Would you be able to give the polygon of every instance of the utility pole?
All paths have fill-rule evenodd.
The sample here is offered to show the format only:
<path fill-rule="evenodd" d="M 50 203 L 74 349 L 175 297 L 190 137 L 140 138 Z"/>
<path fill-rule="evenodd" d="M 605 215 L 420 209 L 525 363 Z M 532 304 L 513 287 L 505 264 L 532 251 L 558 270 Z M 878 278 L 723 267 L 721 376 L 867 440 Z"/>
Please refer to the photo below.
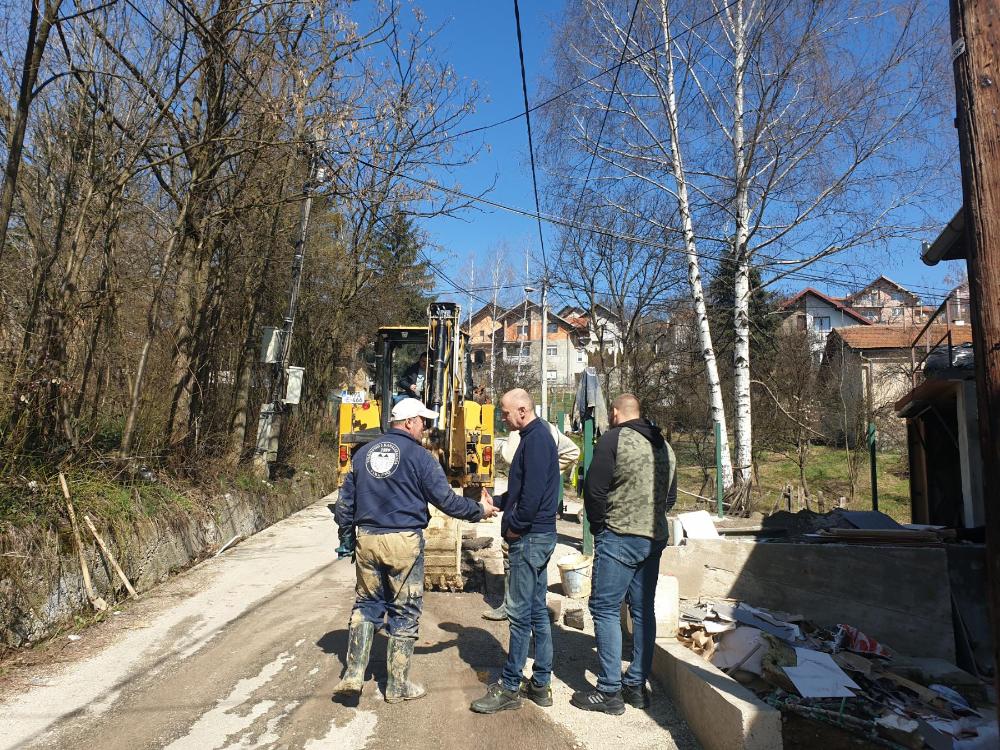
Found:
<path fill-rule="evenodd" d="M 318 165 L 318 152 L 313 142 L 310 147 L 308 174 L 304 186 L 305 197 L 301 209 L 299 234 L 295 244 L 292 267 L 289 299 L 279 336 L 278 355 L 271 366 L 271 381 L 268 402 L 262 405 L 258 426 L 258 433 L 254 461 L 258 473 L 265 477 L 269 477 L 271 453 L 277 453 L 277 437 L 280 433 L 282 417 L 287 410 L 283 394 L 287 380 L 287 369 L 290 356 L 294 323 L 299 297 L 307 234 L 313 196 L 313 188 L 324 180 L 325 169 Z"/>
<path fill-rule="evenodd" d="M 1000 7 L 995 0 L 951 0 L 952 55 L 956 85 L 957 118 L 965 216 L 967 261 L 971 303 L 981 447 L 983 463 L 987 566 L 994 658 L 994 681 L 1000 690 Z"/>
<path fill-rule="evenodd" d="M 547 348 L 548 340 L 547 331 L 548 327 L 547 290 L 547 278 L 543 278 L 541 288 L 541 320 L 542 324 L 541 341 L 541 415 L 543 419 L 548 420 L 548 397 L 547 374 Z"/>

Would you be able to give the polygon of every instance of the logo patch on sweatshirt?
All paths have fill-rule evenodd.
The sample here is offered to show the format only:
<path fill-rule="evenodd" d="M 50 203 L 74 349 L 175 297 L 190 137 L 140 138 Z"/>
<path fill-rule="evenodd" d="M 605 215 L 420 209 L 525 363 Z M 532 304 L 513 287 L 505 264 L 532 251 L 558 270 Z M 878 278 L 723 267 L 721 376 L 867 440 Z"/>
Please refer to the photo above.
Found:
<path fill-rule="evenodd" d="M 370 475 L 379 479 L 386 478 L 392 475 L 398 467 L 400 462 L 400 450 L 396 445 L 390 442 L 382 442 L 375 445 L 369 451 L 366 458 L 366 468 Z"/>

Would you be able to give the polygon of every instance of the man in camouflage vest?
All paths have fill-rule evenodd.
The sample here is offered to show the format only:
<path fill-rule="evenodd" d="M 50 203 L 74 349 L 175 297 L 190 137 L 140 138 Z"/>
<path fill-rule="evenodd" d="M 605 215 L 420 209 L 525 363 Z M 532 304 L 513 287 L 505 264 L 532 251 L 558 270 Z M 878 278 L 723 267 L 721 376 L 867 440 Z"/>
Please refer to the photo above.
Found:
<path fill-rule="evenodd" d="M 594 622 L 599 665 L 597 690 L 576 692 L 571 701 L 577 708 L 619 715 L 625 712 L 625 702 L 640 709 L 650 705 L 646 683 L 651 667 L 655 637 L 654 601 L 660 558 L 668 536 L 667 513 L 676 501 L 676 464 L 674 454 L 658 428 L 640 416 L 640 404 L 633 394 L 624 394 L 612 402 L 611 427 L 598 441 L 583 489 L 586 511 L 595 540 L 592 587 L 589 606 Z M 622 647 L 620 607 L 627 594 L 633 626 L 633 655 L 627 672 L 621 675 Z"/>

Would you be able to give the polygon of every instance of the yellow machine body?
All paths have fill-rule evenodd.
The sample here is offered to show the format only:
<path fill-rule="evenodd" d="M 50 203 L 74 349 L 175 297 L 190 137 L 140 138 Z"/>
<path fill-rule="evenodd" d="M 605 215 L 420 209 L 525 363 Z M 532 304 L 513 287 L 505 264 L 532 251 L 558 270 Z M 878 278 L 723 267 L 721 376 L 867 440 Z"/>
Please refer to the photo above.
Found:
<path fill-rule="evenodd" d="M 398 382 L 405 371 L 419 361 L 420 354 L 426 354 L 428 364 L 423 372 L 421 395 L 428 408 L 438 413 L 425 432 L 424 444 L 440 461 L 453 487 L 465 489 L 466 494 L 478 496 L 481 487 L 492 487 L 494 478 L 494 408 L 492 404 L 479 404 L 471 398 L 472 386 L 467 334 L 460 330 L 460 308 L 452 303 L 432 303 L 428 308 L 428 324 L 424 326 L 383 327 L 379 329 L 374 347 L 375 375 L 372 391 L 349 395 L 339 408 L 339 457 L 338 486 L 350 468 L 351 459 L 357 450 L 389 429 L 389 418 L 393 401 L 408 395 Z"/>

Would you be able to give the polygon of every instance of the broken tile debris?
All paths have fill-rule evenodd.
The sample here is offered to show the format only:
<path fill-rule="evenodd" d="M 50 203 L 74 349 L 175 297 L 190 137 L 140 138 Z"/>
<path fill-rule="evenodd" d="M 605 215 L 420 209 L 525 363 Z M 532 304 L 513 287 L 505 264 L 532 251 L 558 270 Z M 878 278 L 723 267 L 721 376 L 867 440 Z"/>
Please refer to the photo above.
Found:
<path fill-rule="evenodd" d="M 979 700 L 988 691 L 975 689 L 980 681 L 951 664 L 930 664 L 897 655 L 892 649 L 851 624 L 818 625 L 799 614 L 776 612 L 733 600 L 682 601 L 677 638 L 681 643 L 757 693 L 764 701 L 782 711 L 839 727 L 870 741 L 893 747 L 928 748 L 935 750 L 982 750 L 999 747 L 995 708 Z"/>

